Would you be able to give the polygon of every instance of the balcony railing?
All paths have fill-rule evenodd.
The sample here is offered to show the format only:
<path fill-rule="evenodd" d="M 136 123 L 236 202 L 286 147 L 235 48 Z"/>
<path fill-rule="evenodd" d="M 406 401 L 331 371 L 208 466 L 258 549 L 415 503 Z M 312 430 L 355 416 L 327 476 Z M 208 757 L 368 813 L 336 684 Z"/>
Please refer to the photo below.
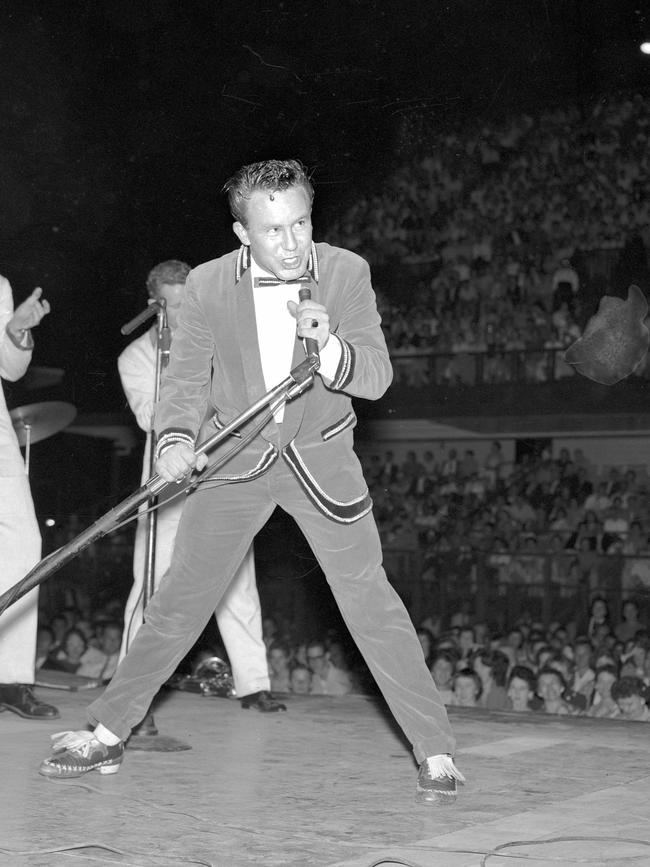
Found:
<path fill-rule="evenodd" d="M 426 554 L 422 551 L 386 548 L 384 552 L 384 564 L 390 580 L 404 601 L 415 624 L 429 617 L 439 619 L 444 627 L 455 613 L 469 606 L 471 621 L 486 622 L 502 632 L 513 626 L 524 613 L 547 627 L 552 622 L 585 622 L 591 599 L 602 595 L 616 616 L 624 599 L 633 599 L 644 609 L 650 597 L 650 555 L 627 556 L 619 553 L 600 555 L 588 570 L 570 566 L 579 561 L 574 552 L 521 554 L 485 551 L 445 552 Z"/>
<path fill-rule="evenodd" d="M 420 350 L 392 349 L 390 353 L 396 382 L 416 387 L 431 385 L 441 386 L 478 385 L 519 382 L 526 383 L 548 383 L 575 376 L 575 370 L 563 360 L 566 347 L 521 349 L 493 349 L 482 351 L 437 352 L 433 350 Z M 647 378 L 645 367 L 633 375 Z"/>

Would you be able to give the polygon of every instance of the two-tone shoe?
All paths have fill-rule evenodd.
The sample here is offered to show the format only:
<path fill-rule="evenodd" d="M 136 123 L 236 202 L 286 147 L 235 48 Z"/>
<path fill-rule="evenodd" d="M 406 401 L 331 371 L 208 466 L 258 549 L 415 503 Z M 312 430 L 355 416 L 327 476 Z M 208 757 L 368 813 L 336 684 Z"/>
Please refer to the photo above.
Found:
<path fill-rule="evenodd" d="M 109 746 L 99 741 L 91 731 L 63 731 L 52 736 L 52 756 L 42 762 L 39 769 L 39 774 L 52 778 L 65 779 L 78 777 L 95 770 L 104 775 L 118 773 L 123 756 L 125 743 L 121 742 L 113 746 Z"/>
<path fill-rule="evenodd" d="M 450 755 L 437 755 L 425 759 L 420 766 L 417 780 L 416 793 L 416 801 L 423 803 L 432 803 L 442 805 L 450 805 L 456 802 L 457 792 L 457 785 L 465 782 L 465 778 L 455 766 L 453 759 Z"/>

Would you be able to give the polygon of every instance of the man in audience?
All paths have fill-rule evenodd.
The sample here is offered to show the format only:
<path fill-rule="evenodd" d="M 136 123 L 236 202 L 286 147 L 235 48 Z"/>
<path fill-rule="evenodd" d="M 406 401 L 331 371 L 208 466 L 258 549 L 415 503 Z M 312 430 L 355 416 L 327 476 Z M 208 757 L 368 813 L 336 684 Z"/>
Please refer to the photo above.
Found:
<path fill-rule="evenodd" d="M 641 721 L 646 722 L 650 721 L 650 710 L 646 703 L 648 690 L 640 678 L 632 676 L 626 676 L 619 679 L 611 688 L 611 694 L 620 709 L 622 719 L 629 721 Z"/>
<path fill-rule="evenodd" d="M 324 641 L 314 640 L 307 645 L 307 660 L 312 673 L 311 693 L 316 694 L 338 696 L 349 694 L 352 690 L 352 683 L 347 672 L 335 667 L 329 658 Z"/>

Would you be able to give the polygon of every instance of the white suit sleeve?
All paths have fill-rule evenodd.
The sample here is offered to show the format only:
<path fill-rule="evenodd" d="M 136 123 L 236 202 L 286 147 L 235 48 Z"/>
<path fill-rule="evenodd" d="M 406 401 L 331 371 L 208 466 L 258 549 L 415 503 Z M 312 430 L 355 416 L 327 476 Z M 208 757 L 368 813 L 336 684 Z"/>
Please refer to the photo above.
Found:
<path fill-rule="evenodd" d="M 14 307 L 11 287 L 8 280 L 0 275 L 0 376 L 10 381 L 15 381 L 19 379 L 26 373 L 32 357 L 31 349 L 20 348 L 12 341 L 7 332 L 6 326 L 13 317 Z"/>
<path fill-rule="evenodd" d="M 123 389 L 130 407 L 134 414 L 139 427 L 146 432 L 151 429 L 154 409 L 153 401 L 155 382 L 155 353 L 152 347 L 149 353 L 147 343 L 151 341 L 148 333 L 131 343 L 118 357 L 118 369 Z"/>

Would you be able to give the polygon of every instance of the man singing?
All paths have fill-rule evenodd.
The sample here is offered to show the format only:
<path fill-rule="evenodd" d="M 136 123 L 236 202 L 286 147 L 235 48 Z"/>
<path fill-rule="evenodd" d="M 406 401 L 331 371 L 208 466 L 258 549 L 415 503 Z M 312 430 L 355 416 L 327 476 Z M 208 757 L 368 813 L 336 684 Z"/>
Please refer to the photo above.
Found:
<path fill-rule="evenodd" d="M 244 166 L 225 184 L 240 249 L 193 269 L 189 276 L 155 420 L 158 444 L 156 470 L 167 482 L 182 482 L 194 469 L 203 470 L 208 460 L 193 450 L 215 427 L 228 424 L 285 377 L 304 358 L 303 337 L 317 341 L 321 365 L 312 387 L 285 407 L 278 408 L 261 433 L 185 501 L 170 568 L 147 609 L 147 619 L 104 694 L 88 708 L 96 729 L 55 735 L 53 755 L 42 763 L 40 772 L 46 776 L 75 777 L 92 770 L 115 774 L 122 760 L 125 740 L 146 712 L 153 697 L 196 640 L 234 576 L 253 539 L 278 505 L 294 517 L 312 547 L 346 622 L 390 708 L 411 743 L 418 764 L 417 799 L 445 804 L 455 799 L 457 782 L 463 779 L 452 759 L 455 744 L 443 702 L 424 662 L 421 647 L 406 610 L 384 574 L 379 536 L 371 511 L 372 503 L 353 446 L 354 413 L 351 398 L 379 399 L 390 384 L 392 371 L 366 263 L 350 251 L 312 242 L 312 185 L 303 167 L 296 161 L 270 161 Z M 313 300 L 299 300 L 299 288 L 309 287 Z"/>

